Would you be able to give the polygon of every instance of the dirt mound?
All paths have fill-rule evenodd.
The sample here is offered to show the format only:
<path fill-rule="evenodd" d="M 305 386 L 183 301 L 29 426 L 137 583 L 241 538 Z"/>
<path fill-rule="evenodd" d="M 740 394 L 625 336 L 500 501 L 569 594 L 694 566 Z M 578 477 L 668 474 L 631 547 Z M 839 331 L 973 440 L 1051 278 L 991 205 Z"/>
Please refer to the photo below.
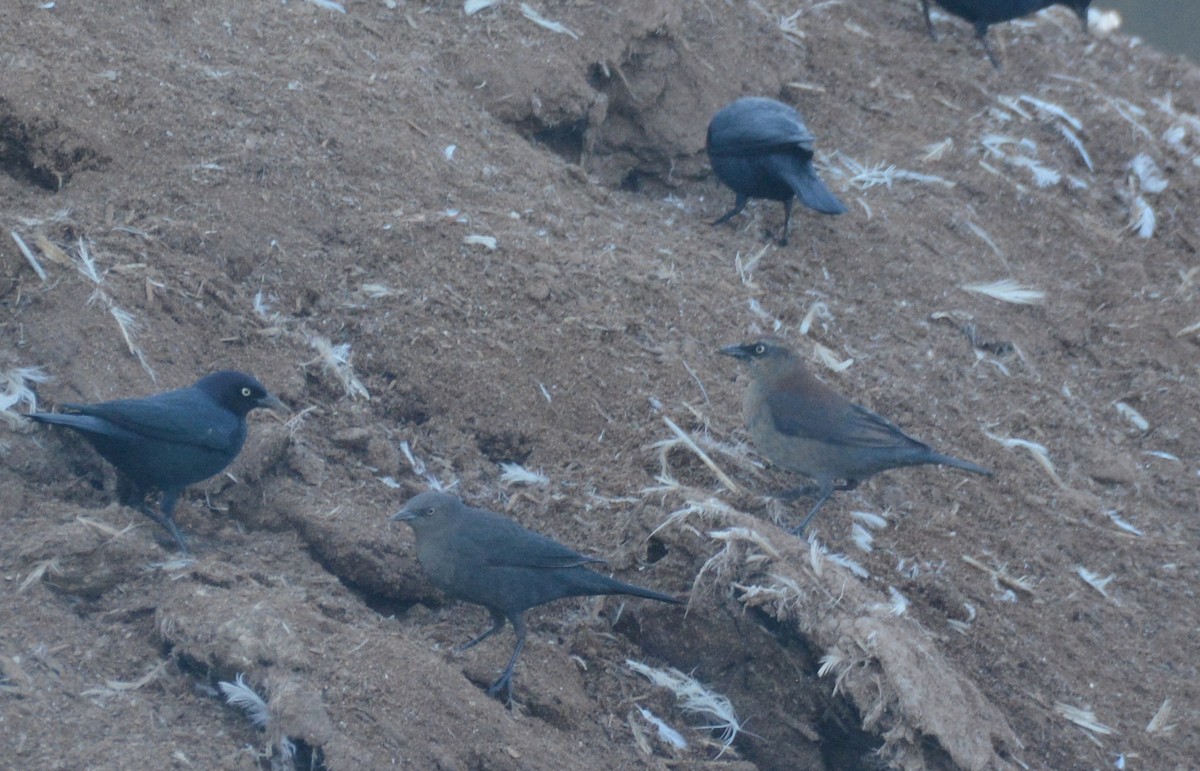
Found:
<path fill-rule="evenodd" d="M 994 71 L 966 25 L 940 18 L 941 42 L 929 41 L 916 3 L 756 2 L 501 3 L 468 16 L 459 4 L 361 0 L 338 12 L 318 3 L 167 2 L 136 8 L 104 2 L 5 5 L 6 71 L 0 90 L 0 210 L 11 234 L 0 247 L 0 415 L 3 604 L 0 608 L 0 748 L 18 767 L 653 768 L 1014 768 L 1187 767 L 1200 754 L 1194 662 L 1198 413 L 1200 71 L 1119 37 L 1084 37 L 1061 8 L 991 31 L 1005 70 Z M 832 365 L 822 377 L 939 449 L 990 467 L 991 481 L 931 468 L 890 472 L 828 503 L 803 541 L 785 531 L 802 513 L 763 496 L 797 481 L 760 463 L 739 427 L 742 378 L 717 347 L 771 330 Z M 405 497 L 435 481 L 608 563 L 620 579 L 691 596 L 687 610 L 613 598 L 560 602 L 532 610 L 511 713 L 482 693 L 511 652 L 509 632 L 457 656 L 449 652 L 487 626 L 481 609 L 446 603 L 422 577 L 407 529 L 387 522 Z M 250 371 L 296 410 L 290 420 L 254 413 L 247 447 L 230 470 L 187 492 L 176 515 L 198 556 L 179 560 L 153 522 L 115 503 L 113 471 L 73 438 L 27 425 L 16 413 L 177 387 L 225 366 Z M 707 225 L 733 202 L 707 171 L 703 131 L 716 108 L 749 92 L 794 103 L 816 136 L 820 173 L 851 211 L 836 220 L 798 209 L 786 249 L 769 240 L 783 222 L 779 205 L 759 202 L 721 228 Z M 680 669 L 729 699 L 744 725 L 731 746 L 625 662 Z M 262 698 L 259 728 L 219 690 L 240 674 Z M 682 730 L 687 749 L 663 739 L 638 706 Z M 514 482 L 507 463 L 542 473 L 543 482 Z M 1038 295 L 977 286 L 1008 279 Z"/>

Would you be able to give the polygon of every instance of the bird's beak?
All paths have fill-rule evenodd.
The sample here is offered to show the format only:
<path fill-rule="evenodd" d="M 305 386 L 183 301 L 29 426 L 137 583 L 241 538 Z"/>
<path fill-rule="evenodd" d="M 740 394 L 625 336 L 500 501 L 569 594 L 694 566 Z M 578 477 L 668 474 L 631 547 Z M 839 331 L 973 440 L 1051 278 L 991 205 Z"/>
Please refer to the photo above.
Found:
<path fill-rule="evenodd" d="M 256 402 L 257 406 L 284 413 L 291 413 L 291 409 L 279 399 L 273 395 L 268 393 L 267 395 L 261 398 Z"/>
<path fill-rule="evenodd" d="M 406 509 L 402 509 L 388 518 L 392 521 L 408 521 L 417 518 L 414 514 Z"/>
<path fill-rule="evenodd" d="M 747 360 L 751 358 L 747 345 L 736 344 L 724 347 L 719 349 L 718 353 L 736 358 L 742 360 Z"/>

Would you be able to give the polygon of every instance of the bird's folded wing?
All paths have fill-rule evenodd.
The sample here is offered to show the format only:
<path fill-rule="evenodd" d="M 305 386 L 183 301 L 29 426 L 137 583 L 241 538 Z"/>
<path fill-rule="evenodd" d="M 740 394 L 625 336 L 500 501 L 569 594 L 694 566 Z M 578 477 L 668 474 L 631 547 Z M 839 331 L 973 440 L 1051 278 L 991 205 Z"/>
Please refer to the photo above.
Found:
<path fill-rule="evenodd" d="M 581 554 L 545 536 L 521 528 L 522 533 L 520 538 L 497 538 L 494 543 L 486 547 L 483 556 L 487 564 L 498 567 L 555 568 L 567 568 L 601 561 Z"/>
<path fill-rule="evenodd" d="M 804 126 L 788 116 L 768 111 L 756 111 L 752 120 L 739 120 L 713 128 L 709 140 L 709 152 L 718 155 L 756 155 L 798 147 L 811 151 L 814 137 Z"/>
<path fill-rule="evenodd" d="M 147 438 L 196 446 L 219 451 L 229 451 L 241 424 L 236 416 L 208 403 L 179 398 L 172 392 L 145 399 L 120 400 L 98 404 L 64 404 L 63 406 L 81 414 L 103 419 L 117 427 Z"/>
<path fill-rule="evenodd" d="M 921 445 L 905 434 L 896 426 L 881 416 L 861 406 L 845 402 L 836 403 L 804 402 L 791 396 L 773 395 L 768 401 L 776 429 L 785 435 L 832 445 L 853 448 L 892 448 L 906 444 Z"/>

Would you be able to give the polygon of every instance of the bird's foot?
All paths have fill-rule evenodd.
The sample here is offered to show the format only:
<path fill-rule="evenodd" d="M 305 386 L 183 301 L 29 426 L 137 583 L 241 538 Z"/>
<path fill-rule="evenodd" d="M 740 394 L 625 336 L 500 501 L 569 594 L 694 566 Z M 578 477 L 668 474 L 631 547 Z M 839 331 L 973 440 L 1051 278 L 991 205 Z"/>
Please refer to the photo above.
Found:
<path fill-rule="evenodd" d="M 506 673 L 489 686 L 486 692 L 489 697 L 495 698 L 502 702 L 507 709 L 511 710 L 513 706 L 512 689 L 512 676 Z"/>

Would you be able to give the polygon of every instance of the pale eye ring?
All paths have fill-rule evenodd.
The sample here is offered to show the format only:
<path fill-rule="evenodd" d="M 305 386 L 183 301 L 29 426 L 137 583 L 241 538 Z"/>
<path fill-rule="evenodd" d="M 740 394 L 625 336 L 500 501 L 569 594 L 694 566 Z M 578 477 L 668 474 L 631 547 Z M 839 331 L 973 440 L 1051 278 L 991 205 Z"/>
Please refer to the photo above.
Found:
<path fill-rule="evenodd" d="M 764 354 L 766 350 L 766 346 L 762 344 L 757 344 L 754 348 L 754 352 L 756 355 L 760 355 Z"/>
<path fill-rule="evenodd" d="M 252 390 L 248 387 L 242 387 L 241 392 L 242 396 L 248 398 L 252 395 Z"/>

